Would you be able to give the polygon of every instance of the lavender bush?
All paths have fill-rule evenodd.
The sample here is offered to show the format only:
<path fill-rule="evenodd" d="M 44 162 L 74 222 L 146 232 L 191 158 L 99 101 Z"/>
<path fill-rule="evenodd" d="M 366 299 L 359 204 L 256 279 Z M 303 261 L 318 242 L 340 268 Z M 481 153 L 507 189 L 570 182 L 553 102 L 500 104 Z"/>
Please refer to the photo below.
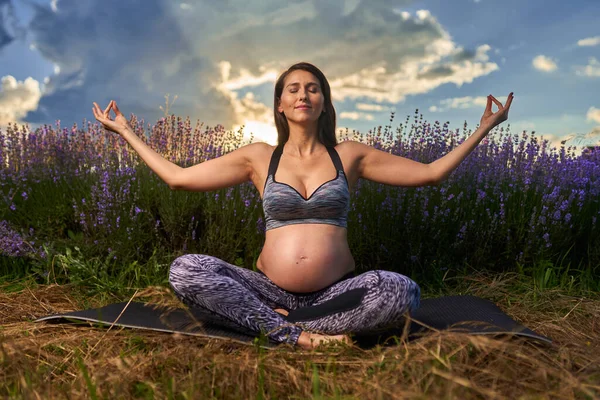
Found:
<path fill-rule="evenodd" d="M 446 181 L 435 187 L 397 188 L 360 180 L 353 195 L 347 235 L 359 270 L 381 268 L 434 280 L 468 267 L 496 270 L 516 270 L 527 274 L 559 277 L 574 276 L 598 284 L 594 274 L 600 264 L 599 205 L 600 151 L 576 155 L 572 147 L 551 148 L 533 134 L 509 134 L 510 125 L 493 130 Z M 251 183 L 208 193 L 171 191 L 118 135 L 104 132 L 100 125 L 87 123 L 87 130 L 61 128 L 58 120 L 55 129 L 46 125 L 32 133 L 25 127 L 10 126 L 5 133 L 0 130 L 0 236 L 0 256 L 6 268 L 25 256 L 25 249 L 45 242 L 49 253 L 62 254 L 77 245 L 81 260 L 104 260 L 109 254 L 115 269 L 103 269 L 105 276 L 117 275 L 118 266 L 139 265 L 131 274 L 148 273 L 143 267 L 151 257 L 164 267 L 155 271 L 157 281 L 164 282 L 170 261 L 182 253 L 208 253 L 251 269 L 264 241 L 264 224 L 260 198 Z M 189 121 L 170 115 L 146 129 L 133 115 L 130 122 L 139 137 L 172 162 L 185 167 L 222 155 L 245 144 L 242 132 L 226 132 L 221 124 L 213 128 L 197 124 L 193 131 Z M 340 140 L 359 140 L 383 151 L 428 163 L 446 154 L 472 134 L 465 124 L 462 133 L 436 121 L 432 126 L 416 111 L 409 131 L 409 118 L 393 132 L 391 124 L 364 134 L 340 132 Z M 39 248 L 28 252 L 29 265 L 48 265 L 46 254 Z M 19 232 L 32 232 L 25 242 Z M 22 275 L 29 269 L 20 266 Z"/>

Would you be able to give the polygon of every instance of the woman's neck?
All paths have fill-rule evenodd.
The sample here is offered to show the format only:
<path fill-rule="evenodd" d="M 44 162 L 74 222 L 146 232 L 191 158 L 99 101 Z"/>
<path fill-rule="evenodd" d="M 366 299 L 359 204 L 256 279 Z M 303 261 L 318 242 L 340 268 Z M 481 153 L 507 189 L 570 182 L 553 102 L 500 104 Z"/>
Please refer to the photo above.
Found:
<path fill-rule="evenodd" d="M 311 156 L 315 153 L 319 153 L 323 145 L 319 140 L 317 131 L 318 129 L 318 124 L 310 126 L 290 126 L 290 131 L 288 139 L 285 145 L 286 151 L 289 154 L 299 157 Z"/>

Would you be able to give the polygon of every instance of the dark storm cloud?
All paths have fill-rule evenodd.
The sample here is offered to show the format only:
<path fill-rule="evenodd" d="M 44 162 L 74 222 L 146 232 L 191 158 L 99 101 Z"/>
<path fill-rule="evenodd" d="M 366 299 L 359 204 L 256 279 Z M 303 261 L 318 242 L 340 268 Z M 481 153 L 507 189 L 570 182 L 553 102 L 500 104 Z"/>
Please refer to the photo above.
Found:
<path fill-rule="evenodd" d="M 183 116 L 203 116 L 202 122 L 213 125 L 232 118 L 228 100 L 218 93 L 207 89 L 204 95 L 210 98 L 210 102 L 203 103 L 193 88 L 210 88 L 210 83 L 218 78 L 218 71 L 211 60 L 191 54 L 188 41 L 181 33 L 169 7 L 161 0 L 128 1 L 62 0 L 58 5 L 57 14 L 45 6 L 34 4 L 35 14 L 30 25 L 36 47 L 41 54 L 60 68 L 60 73 L 51 77 L 37 111 L 28 114 L 26 121 L 36 123 L 58 120 L 80 123 L 83 118 L 94 120 L 90 105 L 94 101 L 105 107 L 112 98 L 116 100 L 121 110 L 128 116 L 133 113 L 149 122 L 154 122 L 163 115 L 159 105 L 165 106 L 165 93 L 178 94 L 176 105 L 170 112 Z M 173 69 L 166 73 L 170 64 Z"/>
<path fill-rule="evenodd" d="M 12 43 L 15 39 L 19 38 L 22 39 L 27 31 L 23 27 L 19 26 L 15 14 L 14 7 L 10 0 L 0 0 L 0 54 L 2 53 L 2 49 Z M 8 27 L 11 27 L 12 33 L 9 32 Z"/>

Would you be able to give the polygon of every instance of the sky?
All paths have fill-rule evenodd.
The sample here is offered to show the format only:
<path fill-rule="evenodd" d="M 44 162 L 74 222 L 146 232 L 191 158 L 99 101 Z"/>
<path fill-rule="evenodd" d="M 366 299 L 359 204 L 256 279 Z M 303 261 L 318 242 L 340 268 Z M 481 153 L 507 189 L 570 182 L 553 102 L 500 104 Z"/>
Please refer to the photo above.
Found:
<path fill-rule="evenodd" d="M 0 0 L 0 128 L 5 130 L 9 123 L 28 124 L 32 131 L 43 124 L 84 127 L 84 121 L 96 122 L 91 108 L 94 101 L 104 109 L 113 98 L 128 119 L 133 113 L 148 126 L 164 116 L 167 94 L 170 102 L 169 113 L 209 126 L 223 125 L 225 129 L 237 131 L 243 124 L 246 136 L 252 132 L 256 140 L 276 144 L 276 133 L 273 116 L 274 86 L 277 77 L 294 63 L 305 61 L 318 66 L 328 79 L 337 116 L 337 129 L 363 132 L 389 124 L 390 112 L 394 112 L 393 130 L 419 110 L 426 122 L 448 122 L 450 130 L 462 129 L 465 121 L 473 131 L 478 125 L 490 93 L 504 104 L 510 92 L 515 92 L 508 119 L 501 124 L 513 133 L 534 132 L 557 147 L 564 139 L 568 145 L 600 145 L 600 0 L 502 0 L 423 0 L 308 0 L 292 2 L 265 0 Z"/>

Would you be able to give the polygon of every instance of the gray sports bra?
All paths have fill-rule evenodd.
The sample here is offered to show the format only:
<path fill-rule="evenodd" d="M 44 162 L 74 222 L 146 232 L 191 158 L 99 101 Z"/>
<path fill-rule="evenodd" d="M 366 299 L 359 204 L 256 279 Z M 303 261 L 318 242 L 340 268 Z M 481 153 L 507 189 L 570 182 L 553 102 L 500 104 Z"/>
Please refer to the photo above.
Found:
<path fill-rule="evenodd" d="M 338 173 L 335 178 L 322 184 L 306 199 L 295 189 L 286 183 L 276 182 L 274 178 L 282 153 L 283 145 L 279 145 L 273 153 L 270 162 L 268 175 L 263 192 L 263 209 L 265 216 L 266 230 L 274 229 L 280 227 L 293 224 L 329 224 L 347 228 L 347 217 L 350 205 L 350 196 L 347 179 L 344 173 L 343 167 L 337 151 L 332 147 L 327 147 L 328 152 Z"/>

